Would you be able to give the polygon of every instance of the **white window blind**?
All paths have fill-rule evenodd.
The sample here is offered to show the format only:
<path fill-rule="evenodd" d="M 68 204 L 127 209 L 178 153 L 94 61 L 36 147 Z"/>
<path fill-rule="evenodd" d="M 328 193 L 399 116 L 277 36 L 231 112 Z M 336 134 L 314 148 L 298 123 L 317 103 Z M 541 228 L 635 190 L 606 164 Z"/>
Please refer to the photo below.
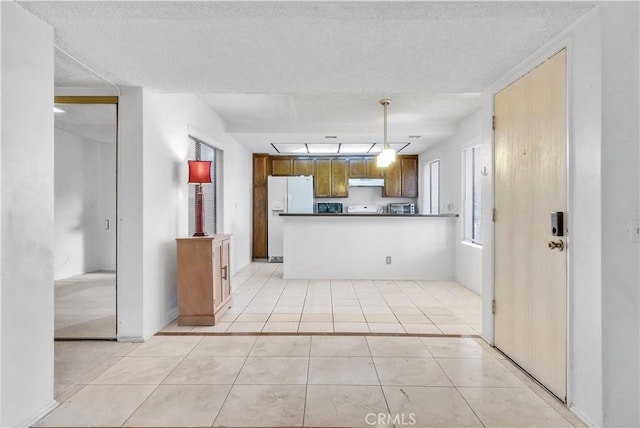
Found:
<path fill-rule="evenodd" d="M 478 244 L 482 244 L 481 225 L 481 216 L 482 212 L 481 197 L 480 151 L 480 146 L 476 146 L 463 150 L 463 163 L 464 201 L 463 220 L 464 224 L 463 239 L 466 241 Z"/>

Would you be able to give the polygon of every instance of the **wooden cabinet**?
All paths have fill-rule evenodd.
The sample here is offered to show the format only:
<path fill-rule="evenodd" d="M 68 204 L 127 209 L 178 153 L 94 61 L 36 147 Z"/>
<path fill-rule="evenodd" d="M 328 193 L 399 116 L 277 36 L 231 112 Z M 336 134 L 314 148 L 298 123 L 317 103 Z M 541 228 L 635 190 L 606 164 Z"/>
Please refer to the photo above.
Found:
<path fill-rule="evenodd" d="M 217 319 L 231 304 L 231 294 L 229 256 L 230 250 L 230 235 L 215 235 L 211 236 L 177 239 L 177 284 L 178 306 L 178 325 L 215 325 Z"/>
<path fill-rule="evenodd" d="M 368 178 L 368 159 L 364 158 L 350 158 L 349 161 L 349 178 Z"/>
<path fill-rule="evenodd" d="M 253 258 L 267 258 L 267 182 L 270 171 L 270 158 L 268 154 L 254 154 L 253 159 L 253 215 L 252 224 L 253 222 L 252 233 L 253 237 L 252 242 Z"/>
<path fill-rule="evenodd" d="M 314 183 L 315 189 L 315 197 L 319 198 L 328 197 L 348 197 L 348 163 L 347 159 L 316 159 Z"/>
<path fill-rule="evenodd" d="M 276 176 L 289 176 L 293 175 L 293 160 L 289 158 L 281 158 L 271 157 L 271 175 Z"/>
<path fill-rule="evenodd" d="M 316 174 L 314 178 L 315 196 L 319 198 L 324 197 L 331 197 L 331 159 L 319 159 L 314 163 L 316 163 L 315 168 Z"/>
<path fill-rule="evenodd" d="M 332 159 L 331 162 L 331 197 L 348 197 L 348 163 L 347 159 Z"/>
<path fill-rule="evenodd" d="M 349 178 L 384 178 L 384 169 L 377 167 L 377 159 L 374 157 L 363 157 L 359 158 L 349 158 Z"/>
<path fill-rule="evenodd" d="M 398 156 L 395 161 L 390 166 L 386 167 L 384 172 L 385 184 L 383 190 L 383 197 L 397 197 L 418 198 L 418 156 L 406 156 Z"/>
<path fill-rule="evenodd" d="M 397 158 L 396 160 L 388 166 L 384 168 L 384 178 L 385 180 L 383 190 L 383 197 L 401 197 L 402 189 L 401 161 Z"/>
<path fill-rule="evenodd" d="M 309 176 L 313 176 L 315 172 L 314 163 L 313 159 L 293 159 L 293 175 L 296 176 L 302 175 Z"/>
<path fill-rule="evenodd" d="M 269 156 L 265 154 L 254 154 L 253 159 L 253 169 L 254 185 L 267 185 L 267 178 L 270 172 L 269 169 Z"/>
<path fill-rule="evenodd" d="M 384 169 L 377 166 L 377 158 L 373 157 L 375 158 L 368 158 L 367 161 L 367 178 L 383 178 L 384 176 Z"/>
<path fill-rule="evenodd" d="M 400 157 L 401 181 L 401 197 L 418 198 L 418 157 Z"/>

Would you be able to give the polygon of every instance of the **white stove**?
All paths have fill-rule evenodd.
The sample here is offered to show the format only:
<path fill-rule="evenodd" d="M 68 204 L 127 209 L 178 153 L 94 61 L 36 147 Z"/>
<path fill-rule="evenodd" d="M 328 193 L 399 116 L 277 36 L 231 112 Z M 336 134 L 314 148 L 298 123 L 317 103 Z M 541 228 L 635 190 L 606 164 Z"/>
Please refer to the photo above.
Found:
<path fill-rule="evenodd" d="M 374 205 L 351 205 L 347 207 L 347 214 L 380 214 L 384 212 L 384 208 L 382 206 Z"/>

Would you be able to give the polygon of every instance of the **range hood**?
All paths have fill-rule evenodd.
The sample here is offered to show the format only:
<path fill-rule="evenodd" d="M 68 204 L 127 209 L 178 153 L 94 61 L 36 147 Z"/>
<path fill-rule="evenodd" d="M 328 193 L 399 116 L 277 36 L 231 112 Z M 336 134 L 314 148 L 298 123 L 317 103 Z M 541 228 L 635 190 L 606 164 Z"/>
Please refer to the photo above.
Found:
<path fill-rule="evenodd" d="M 349 187 L 384 187 L 384 178 L 357 178 L 355 179 L 349 179 L 348 182 Z"/>

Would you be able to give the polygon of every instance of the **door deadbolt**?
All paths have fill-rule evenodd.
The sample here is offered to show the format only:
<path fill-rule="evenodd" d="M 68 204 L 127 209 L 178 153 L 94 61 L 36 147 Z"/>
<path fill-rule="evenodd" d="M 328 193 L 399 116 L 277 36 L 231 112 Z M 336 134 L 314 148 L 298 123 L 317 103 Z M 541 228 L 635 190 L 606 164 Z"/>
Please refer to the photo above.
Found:
<path fill-rule="evenodd" d="M 548 243 L 548 247 L 553 250 L 554 249 L 559 249 L 559 251 L 563 251 L 565 246 L 563 240 L 560 240 L 556 242 L 554 241 L 552 241 Z"/>

